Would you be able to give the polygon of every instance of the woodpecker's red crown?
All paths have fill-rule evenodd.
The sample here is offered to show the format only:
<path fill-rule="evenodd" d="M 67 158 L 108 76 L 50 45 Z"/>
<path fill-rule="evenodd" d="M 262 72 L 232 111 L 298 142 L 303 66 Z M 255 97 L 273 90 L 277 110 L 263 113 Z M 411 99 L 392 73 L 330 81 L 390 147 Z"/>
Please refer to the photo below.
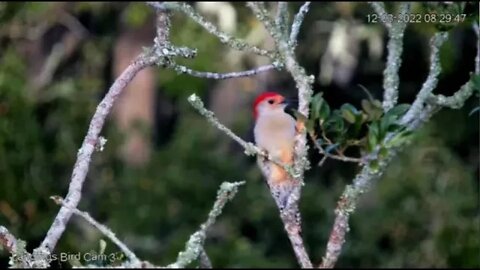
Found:
<path fill-rule="evenodd" d="M 254 102 L 254 114 L 255 120 L 258 116 L 258 109 L 259 105 L 265 103 L 263 102 L 267 102 L 270 106 L 276 106 L 281 103 L 285 102 L 285 97 L 275 92 L 264 92 L 257 97 Z"/>

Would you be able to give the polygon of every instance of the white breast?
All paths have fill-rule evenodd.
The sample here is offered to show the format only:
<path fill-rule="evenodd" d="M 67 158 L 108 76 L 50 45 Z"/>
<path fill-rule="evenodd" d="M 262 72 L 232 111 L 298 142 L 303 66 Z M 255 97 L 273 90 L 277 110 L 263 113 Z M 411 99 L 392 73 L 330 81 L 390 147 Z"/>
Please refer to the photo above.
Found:
<path fill-rule="evenodd" d="M 296 131 L 295 128 L 295 120 L 289 115 L 283 112 L 264 114 L 258 116 L 254 130 L 255 141 L 258 146 L 268 151 L 271 155 L 276 156 L 280 155 L 280 151 L 283 149 L 293 149 L 294 145 L 294 139 Z"/>

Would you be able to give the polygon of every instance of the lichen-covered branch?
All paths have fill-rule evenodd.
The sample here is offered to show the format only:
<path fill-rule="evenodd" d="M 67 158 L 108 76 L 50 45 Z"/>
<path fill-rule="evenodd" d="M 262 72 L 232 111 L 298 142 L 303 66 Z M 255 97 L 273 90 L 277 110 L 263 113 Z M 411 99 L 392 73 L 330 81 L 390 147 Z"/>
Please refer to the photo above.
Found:
<path fill-rule="evenodd" d="M 390 162 L 396 155 L 406 144 L 397 147 L 389 149 L 388 155 L 383 159 L 379 160 L 379 167 L 373 171 L 369 163 L 362 167 L 361 172 L 357 175 L 353 181 L 353 185 L 348 185 L 342 195 L 335 211 L 336 216 L 327 247 L 326 253 L 320 266 L 322 268 L 333 268 L 341 252 L 342 247 L 345 240 L 345 236 L 348 231 L 348 222 L 350 214 L 354 212 L 359 196 L 367 191 L 372 184 L 382 176 Z M 408 122 L 406 126 L 408 130 L 414 131 L 418 129 L 432 117 L 435 113 L 439 111 L 439 106 L 446 106 L 454 108 L 458 108 L 473 94 L 473 82 L 469 81 L 449 99 L 442 96 L 441 97 L 430 94 L 429 102 L 416 116 L 412 121 Z M 386 136 L 384 143 L 385 145 L 388 139 L 394 136 Z"/>
<path fill-rule="evenodd" d="M 376 13 L 381 17 L 379 18 L 387 18 L 388 16 L 385 6 L 383 2 L 368 2 L 372 7 Z M 386 27 L 388 29 L 392 28 L 392 25 L 390 20 L 386 19 L 381 19 L 383 20 L 380 20 Z"/>
<path fill-rule="evenodd" d="M 171 8 L 180 11 L 184 13 L 193 20 L 204 28 L 210 33 L 218 37 L 221 42 L 226 44 L 232 48 L 237 50 L 251 52 L 263 56 L 274 57 L 274 52 L 268 51 L 249 44 L 242 40 L 235 38 L 228 34 L 218 29 L 215 25 L 208 21 L 202 16 L 196 12 L 194 8 L 188 4 L 184 2 L 168 2 L 163 4 Z"/>
<path fill-rule="evenodd" d="M 112 108 L 114 103 L 121 93 L 133 79 L 140 70 L 157 63 L 168 56 L 162 54 L 164 51 L 148 50 L 145 52 L 136 57 L 133 61 L 114 82 L 103 99 L 97 107 L 95 112 L 90 122 L 89 128 L 80 149 L 77 154 L 77 159 L 74 166 L 71 178 L 68 192 L 65 198 L 65 205 L 62 206 L 49 229 L 45 238 L 41 244 L 37 249 L 37 252 L 46 253 L 52 253 L 59 239 L 63 233 L 72 214 L 71 209 L 77 208 L 82 195 L 82 187 L 88 173 L 89 167 L 93 152 L 99 141 L 99 136 L 106 119 Z M 160 46 L 168 40 L 170 21 L 168 13 L 158 11 L 157 28 L 156 47 Z M 180 49 L 179 51 L 189 55 L 188 50 Z"/>
<path fill-rule="evenodd" d="M 12 254 L 15 252 L 17 243 L 17 239 L 3 226 L 0 226 L 0 245 L 10 253 Z"/>
<path fill-rule="evenodd" d="M 69 188 L 65 201 L 65 206 L 62 206 L 46 235 L 40 247 L 52 252 L 64 231 L 69 220 L 72 214 L 70 208 L 76 208 L 82 196 L 82 187 L 88 173 L 90 161 L 106 118 L 110 111 L 115 101 L 123 90 L 132 80 L 139 71 L 148 66 L 152 65 L 156 62 L 142 53 L 129 65 L 113 84 L 104 98 L 97 107 L 96 111 L 91 121 L 87 134 L 77 155 L 77 159 L 75 163 Z"/>
<path fill-rule="evenodd" d="M 132 265 L 140 264 L 140 260 L 137 257 L 123 242 L 119 240 L 116 236 L 109 228 L 102 224 L 101 224 L 91 217 L 88 213 L 80 211 L 76 208 L 72 208 L 68 206 L 60 196 L 54 196 L 50 197 L 55 201 L 56 204 L 63 206 L 67 208 L 77 215 L 85 219 L 85 220 L 96 228 L 107 237 L 114 243 L 119 247 L 129 260 Z"/>
<path fill-rule="evenodd" d="M 363 166 L 361 172 L 357 175 L 353 181 L 353 185 L 347 185 L 338 202 L 335 212 L 336 217 L 334 223 L 327 246 L 326 251 L 321 263 L 320 268 L 333 268 L 340 255 L 345 240 L 345 236 L 349 229 L 348 223 L 350 214 L 352 214 L 355 210 L 357 202 L 361 194 L 365 193 L 370 188 L 371 184 L 382 176 L 389 162 L 395 154 L 394 151 L 390 152 L 388 157 L 381 161 L 378 169 L 374 170 L 370 167 L 370 163 Z"/>
<path fill-rule="evenodd" d="M 291 30 L 289 42 L 291 47 L 295 48 L 297 44 L 297 38 L 303 21 L 306 14 L 309 10 L 309 7 L 311 2 L 307 1 L 301 7 L 298 12 L 295 16 L 292 25 L 292 30 Z"/>
<path fill-rule="evenodd" d="M 431 103 L 436 104 L 440 106 L 447 107 L 454 109 L 458 109 L 458 108 L 462 107 L 465 102 L 473 93 L 474 88 L 474 84 L 472 80 L 470 80 L 465 84 L 456 92 L 451 96 L 448 97 L 440 94 L 436 95 L 432 94 L 429 95 L 428 100 Z"/>
<path fill-rule="evenodd" d="M 378 157 L 365 165 L 353 181 L 353 185 L 348 185 L 342 195 L 335 211 L 335 219 L 334 223 L 327 246 L 325 255 L 320 266 L 322 268 L 333 268 L 340 255 L 345 239 L 346 234 L 349 229 L 348 225 L 349 217 L 354 211 L 360 195 L 366 192 L 373 183 L 381 177 L 390 162 L 404 146 L 410 142 L 406 143 L 390 148 L 386 157 L 382 158 Z M 441 68 L 439 61 L 439 49 L 447 37 L 447 33 L 437 33 L 432 39 L 431 43 L 430 70 L 429 74 L 414 102 L 412 106 L 401 120 L 407 130 L 414 131 L 419 128 L 431 118 L 439 110 L 441 106 L 456 108 L 461 107 L 464 103 L 473 93 L 473 80 L 469 81 L 450 97 L 432 94 L 433 89 L 436 87 Z M 384 11 L 383 4 L 373 3 L 372 5 L 380 15 Z M 389 133 L 381 144 L 385 145 L 397 134 Z M 372 170 L 371 162 L 378 162 L 378 166 L 374 166 Z M 396 48 L 389 46 L 388 51 Z M 478 53 L 480 53 L 480 46 L 478 46 Z M 387 25 L 387 28 L 396 27 Z"/>
<path fill-rule="evenodd" d="M 209 257 L 204 248 L 202 248 L 202 249 L 199 256 L 199 260 L 200 268 L 205 269 L 209 269 L 213 268 L 212 265 L 211 261 Z"/>
<path fill-rule="evenodd" d="M 204 249 L 203 248 L 204 243 L 206 238 L 208 229 L 215 223 L 216 219 L 221 213 L 223 209 L 227 202 L 231 200 L 236 195 L 239 186 L 244 184 L 246 182 L 236 182 L 232 183 L 228 182 L 223 182 L 217 194 L 217 198 L 210 213 L 209 213 L 207 221 L 200 226 L 200 230 L 191 235 L 188 241 L 187 241 L 185 250 L 179 253 L 177 261 L 167 266 L 167 268 L 183 268 L 187 267 L 190 263 L 198 258 Z"/>
<path fill-rule="evenodd" d="M 440 49 L 442 45 L 446 40 L 449 34 L 445 32 L 440 32 L 435 34 L 432 38 L 430 45 L 431 50 L 430 61 L 430 70 L 426 80 L 423 85 L 415 100 L 408 111 L 401 120 L 401 124 L 405 125 L 417 117 L 419 113 L 423 110 L 425 102 L 432 92 L 436 87 L 438 83 L 438 77 L 441 73 L 440 54 Z"/>
<path fill-rule="evenodd" d="M 403 50 L 403 37 L 407 25 L 406 21 L 402 21 L 394 20 L 394 23 L 389 23 L 387 18 L 385 20 L 385 24 L 388 31 L 389 39 L 387 46 L 388 52 L 386 66 L 384 70 L 384 78 L 383 85 L 384 91 L 383 104 L 382 104 L 384 111 L 388 111 L 396 105 L 398 100 L 399 74 L 398 73 L 402 62 L 401 57 Z M 382 17 L 387 16 L 383 3 L 374 2 L 370 3 L 375 11 Z M 400 6 L 400 10 L 399 14 L 408 14 L 410 7 L 410 3 L 402 3 Z"/>
<path fill-rule="evenodd" d="M 193 70 L 187 67 L 180 65 L 174 64 L 173 69 L 179 73 L 186 74 L 196 77 L 211 79 L 221 80 L 233 78 L 237 78 L 251 76 L 267 71 L 268 71 L 273 69 L 277 67 L 273 64 L 261 66 L 257 68 L 249 70 L 236 72 L 224 73 L 204 72 Z"/>
<path fill-rule="evenodd" d="M 285 2 L 281 1 L 283 2 L 278 2 L 277 9 L 277 13 L 275 19 L 275 25 L 277 29 L 277 30 L 280 34 L 281 32 L 282 38 L 284 38 L 289 35 L 289 28 L 290 26 L 288 22 L 289 21 L 288 2 Z"/>

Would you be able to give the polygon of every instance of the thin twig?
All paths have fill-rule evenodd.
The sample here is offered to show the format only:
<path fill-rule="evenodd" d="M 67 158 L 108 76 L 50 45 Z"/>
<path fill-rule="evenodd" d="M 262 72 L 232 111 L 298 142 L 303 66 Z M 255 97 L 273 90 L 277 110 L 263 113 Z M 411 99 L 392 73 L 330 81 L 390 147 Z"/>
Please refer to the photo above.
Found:
<path fill-rule="evenodd" d="M 215 25 L 208 21 L 202 16 L 190 5 L 184 2 L 169 2 L 168 6 L 177 10 L 181 11 L 193 20 L 204 28 L 210 33 L 218 37 L 221 42 L 226 44 L 230 46 L 231 48 L 242 51 L 246 51 L 263 56 L 274 57 L 275 53 L 271 51 L 265 50 L 249 44 L 242 40 L 236 38 L 218 29 Z"/>
<path fill-rule="evenodd" d="M 180 73 L 184 73 L 193 76 L 203 78 L 221 80 L 233 78 L 237 78 L 251 76 L 267 71 L 274 69 L 276 66 L 272 64 L 268 65 L 261 66 L 257 68 L 245 71 L 225 73 L 204 72 L 193 70 L 187 67 L 180 65 L 174 64 L 173 66 L 174 70 Z"/>
<path fill-rule="evenodd" d="M 297 42 L 297 38 L 303 21 L 306 14 L 309 10 L 309 7 L 311 2 L 308 1 L 303 4 L 294 18 L 294 23 L 292 24 L 292 28 L 289 41 L 292 46 L 295 47 Z"/>
<path fill-rule="evenodd" d="M 236 182 L 232 183 L 228 182 L 223 182 L 217 194 L 217 198 L 208 216 L 207 221 L 200 226 L 200 230 L 191 235 L 187 243 L 184 251 L 180 252 L 178 256 L 177 261 L 167 266 L 167 268 L 184 268 L 188 266 L 191 262 L 198 258 L 202 252 L 208 229 L 215 223 L 216 219 L 221 213 L 224 207 L 228 201 L 232 200 L 238 191 L 238 187 L 246 182 L 242 181 L 243 182 Z"/>
<path fill-rule="evenodd" d="M 358 199 L 360 195 L 367 191 L 371 184 L 382 176 L 391 158 L 395 155 L 395 151 L 391 151 L 387 157 L 383 160 L 380 163 L 379 169 L 374 170 L 370 168 L 370 164 L 363 165 L 361 172 L 357 175 L 353 181 L 353 185 L 347 185 L 339 201 L 335 210 L 336 217 L 334 223 L 327 246 L 325 255 L 319 268 L 333 268 L 340 255 L 345 239 L 346 233 L 349 229 L 348 221 L 350 216 L 355 210 Z"/>
<path fill-rule="evenodd" d="M 314 146 L 316 147 L 320 154 L 324 155 L 324 158 L 330 158 L 346 162 L 361 163 L 363 162 L 362 158 L 356 158 L 344 156 L 337 155 L 328 153 L 318 142 L 315 138 L 313 134 L 309 133 L 309 135 L 313 142 L 314 142 Z M 321 163 L 325 162 L 324 161 L 324 159 L 322 159 Z"/>
<path fill-rule="evenodd" d="M 418 116 L 418 115 L 423 109 L 425 102 L 432 92 L 436 87 L 438 83 L 438 78 L 441 72 L 440 55 L 440 48 L 445 41 L 448 37 L 448 33 L 444 32 L 440 32 L 435 34 L 431 41 L 430 46 L 431 50 L 430 61 L 430 70 L 426 80 L 425 81 L 415 100 L 407 112 L 401 120 L 400 123 L 404 125 L 408 123 Z"/>
<path fill-rule="evenodd" d="M 200 264 L 200 268 L 206 269 L 210 269 L 213 268 L 212 265 L 210 258 L 209 259 L 207 252 L 206 254 L 205 248 L 202 247 L 199 257 Z"/>
<path fill-rule="evenodd" d="M 88 212 L 83 212 L 75 208 L 68 206 L 60 196 L 52 196 L 51 199 L 57 204 L 65 207 L 70 210 L 75 214 L 85 219 L 85 220 L 96 228 L 118 246 L 130 261 L 133 264 L 139 264 L 140 260 L 137 257 L 123 242 L 118 239 L 115 235 L 109 228 L 102 224 L 101 224 L 91 217 Z"/>
<path fill-rule="evenodd" d="M 474 85 L 472 80 L 471 80 L 466 83 L 457 91 L 451 96 L 448 97 L 440 94 L 436 95 L 432 94 L 428 97 L 428 102 L 439 105 L 440 106 L 448 107 L 453 109 L 457 109 L 461 107 L 462 107 L 465 102 L 472 94 L 474 89 Z"/>

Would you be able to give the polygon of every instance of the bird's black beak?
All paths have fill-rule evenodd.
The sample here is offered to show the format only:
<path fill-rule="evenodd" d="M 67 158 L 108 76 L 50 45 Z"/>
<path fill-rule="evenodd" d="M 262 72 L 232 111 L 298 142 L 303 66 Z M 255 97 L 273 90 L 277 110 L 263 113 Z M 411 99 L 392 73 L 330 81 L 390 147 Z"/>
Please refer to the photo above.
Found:
<path fill-rule="evenodd" d="M 298 100 L 296 99 L 289 98 L 287 99 L 283 99 L 285 100 L 281 103 L 286 105 L 284 109 L 285 113 L 289 114 L 293 117 L 295 117 L 294 112 L 294 110 L 297 110 L 298 106 Z"/>

